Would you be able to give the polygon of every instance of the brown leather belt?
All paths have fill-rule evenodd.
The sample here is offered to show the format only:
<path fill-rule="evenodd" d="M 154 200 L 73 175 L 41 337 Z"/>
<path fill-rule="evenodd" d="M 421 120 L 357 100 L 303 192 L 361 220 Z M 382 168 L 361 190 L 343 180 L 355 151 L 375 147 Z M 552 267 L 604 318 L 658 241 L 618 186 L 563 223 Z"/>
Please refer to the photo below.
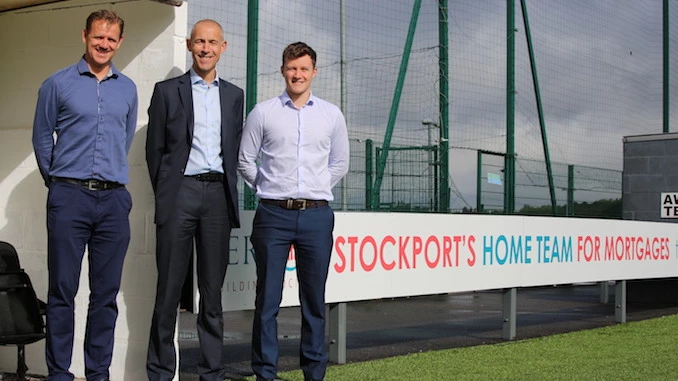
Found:
<path fill-rule="evenodd" d="M 322 200 L 293 199 L 280 200 L 268 199 L 260 199 L 261 204 L 262 203 L 274 205 L 290 210 L 302 210 L 319 207 L 326 206 L 329 204 L 328 201 Z"/>
<path fill-rule="evenodd" d="M 112 182 L 93 179 L 83 180 L 71 178 L 57 177 L 52 177 L 52 182 L 61 182 L 80 186 L 86 189 L 91 190 L 107 190 L 116 189 L 124 186 L 125 185 L 116 182 Z"/>
<path fill-rule="evenodd" d="M 225 176 L 221 173 L 215 172 L 210 172 L 201 174 L 193 175 L 189 175 L 185 177 L 190 177 L 195 179 L 199 181 L 214 182 L 223 182 L 223 177 Z"/>

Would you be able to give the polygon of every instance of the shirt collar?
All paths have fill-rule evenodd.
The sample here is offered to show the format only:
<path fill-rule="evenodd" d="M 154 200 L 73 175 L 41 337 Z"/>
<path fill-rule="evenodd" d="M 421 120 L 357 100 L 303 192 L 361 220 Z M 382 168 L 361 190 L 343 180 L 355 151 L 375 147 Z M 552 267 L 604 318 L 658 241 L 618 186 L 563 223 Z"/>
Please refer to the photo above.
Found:
<path fill-rule="evenodd" d="M 77 64 L 77 69 L 80 75 L 86 74 L 92 76 L 96 76 L 91 71 L 83 55 Z M 109 70 L 105 78 L 116 78 L 121 74 L 115 67 L 113 63 L 111 62 Z"/>
<path fill-rule="evenodd" d="M 293 103 L 287 92 L 286 93 L 286 89 L 279 97 L 283 105 L 287 105 L 291 103 Z M 306 105 L 312 106 L 315 101 L 315 97 L 312 92 L 309 97 L 309 98 L 305 104 Z"/>
<path fill-rule="evenodd" d="M 190 74 L 191 84 L 202 83 L 206 83 L 203 78 L 198 75 L 193 68 L 192 66 L 189 71 Z M 217 86 L 219 85 L 219 76 L 217 71 L 215 77 L 215 78 L 210 85 L 213 84 Z"/>

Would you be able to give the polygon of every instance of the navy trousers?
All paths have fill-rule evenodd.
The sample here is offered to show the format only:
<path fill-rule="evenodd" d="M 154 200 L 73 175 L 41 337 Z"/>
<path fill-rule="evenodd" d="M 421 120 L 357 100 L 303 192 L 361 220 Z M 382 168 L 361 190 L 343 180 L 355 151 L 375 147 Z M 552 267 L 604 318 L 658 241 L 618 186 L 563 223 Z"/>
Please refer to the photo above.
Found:
<path fill-rule="evenodd" d="M 257 272 L 257 281 L 252 343 L 252 369 L 256 375 L 262 378 L 276 378 L 278 357 L 277 317 L 281 300 L 284 276 L 291 245 L 294 244 L 302 320 L 301 326 L 300 365 L 306 379 L 324 379 L 328 359 L 324 343 L 325 337 L 325 289 L 333 243 L 334 213 L 330 206 L 325 206 L 303 210 L 288 210 L 278 206 L 260 203 L 254 218 L 251 240 L 254 249 Z"/>
<path fill-rule="evenodd" d="M 116 298 L 120 287 L 123 264 L 130 239 L 129 213 L 132 206 L 131 196 L 124 187 L 108 190 L 89 190 L 77 185 L 59 182 L 50 183 L 47 206 L 48 254 L 48 295 L 46 315 L 46 358 L 50 381 L 71 381 L 75 377 L 70 371 L 74 337 L 74 299 L 78 289 L 82 262 L 86 246 L 88 251 L 90 293 L 84 343 L 85 374 L 88 381 L 107 379 L 112 358 L 115 326 L 118 313 Z"/>
<path fill-rule="evenodd" d="M 147 372 L 149 381 L 168 381 L 173 379 L 176 369 L 176 352 L 173 340 L 182 288 L 189 266 L 195 239 L 197 266 L 197 278 L 200 295 L 197 328 L 202 357 L 197 365 L 200 381 L 222 381 L 223 321 L 221 291 L 229 259 L 230 226 L 228 210 L 223 183 L 201 181 L 185 176 L 179 189 L 176 202 L 167 222 L 156 227 L 157 242 L 156 259 L 158 272 L 157 291 L 152 321 L 147 358 Z"/>

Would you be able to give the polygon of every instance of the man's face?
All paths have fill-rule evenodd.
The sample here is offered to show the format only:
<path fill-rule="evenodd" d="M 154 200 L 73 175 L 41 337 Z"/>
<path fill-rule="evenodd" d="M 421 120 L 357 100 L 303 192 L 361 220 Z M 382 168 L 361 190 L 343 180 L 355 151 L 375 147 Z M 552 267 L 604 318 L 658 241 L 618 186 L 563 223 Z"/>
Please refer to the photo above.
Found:
<path fill-rule="evenodd" d="M 314 66 L 311 58 L 308 54 L 298 58 L 286 61 L 281 68 L 281 72 L 285 80 L 287 93 L 292 97 L 304 95 L 310 92 L 311 83 L 316 74 L 317 70 Z"/>
<path fill-rule="evenodd" d="M 204 79 L 214 73 L 217 64 L 221 55 L 225 50 L 227 44 L 224 40 L 221 30 L 218 25 L 208 21 L 195 24 L 191 38 L 187 40 L 187 48 L 191 53 L 193 61 L 193 70 Z"/>
<path fill-rule="evenodd" d="M 82 35 L 82 40 L 86 47 L 85 59 L 92 69 L 108 67 L 123 39 L 121 35 L 120 26 L 116 23 L 109 23 L 104 20 L 94 20 L 91 25 L 90 31 L 83 30 Z"/>

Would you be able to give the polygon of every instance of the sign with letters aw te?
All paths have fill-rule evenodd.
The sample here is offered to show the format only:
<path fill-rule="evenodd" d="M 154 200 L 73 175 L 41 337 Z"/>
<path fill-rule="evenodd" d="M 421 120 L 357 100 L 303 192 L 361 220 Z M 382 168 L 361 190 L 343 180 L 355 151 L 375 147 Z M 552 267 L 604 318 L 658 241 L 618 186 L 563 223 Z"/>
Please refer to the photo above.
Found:
<path fill-rule="evenodd" d="M 660 212 L 661 218 L 678 218 L 678 192 L 671 192 L 667 193 L 661 192 L 661 210 Z"/>

